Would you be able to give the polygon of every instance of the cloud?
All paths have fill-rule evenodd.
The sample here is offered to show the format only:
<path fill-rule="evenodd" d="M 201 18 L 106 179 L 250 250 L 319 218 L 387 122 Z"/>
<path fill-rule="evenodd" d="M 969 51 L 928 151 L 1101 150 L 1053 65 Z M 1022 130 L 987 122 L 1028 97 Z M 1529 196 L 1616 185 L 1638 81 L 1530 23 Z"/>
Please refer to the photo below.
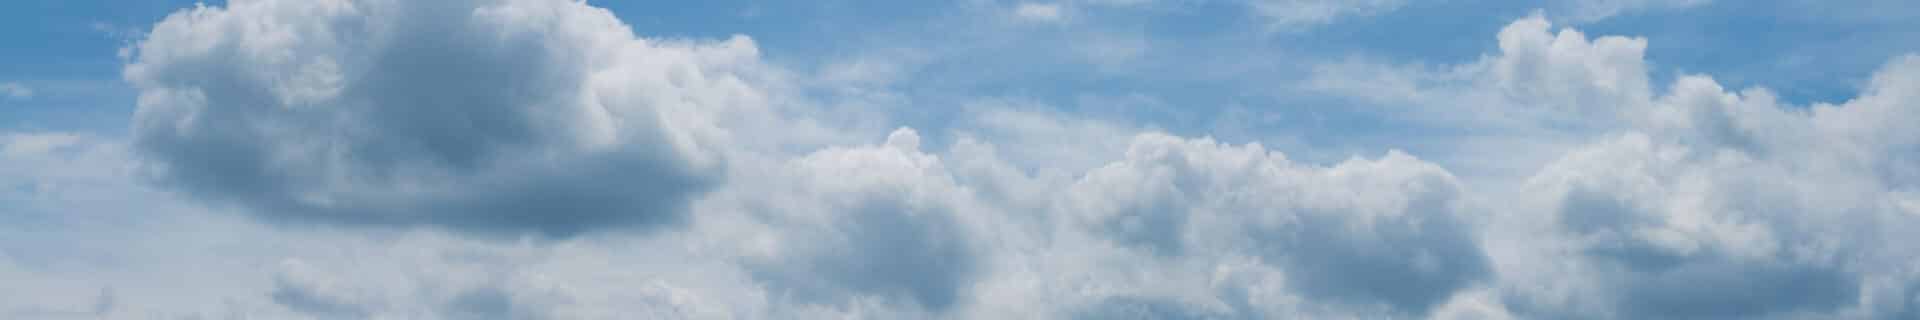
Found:
<path fill-rule="evenodd" d="M 377 301 L 360 301 L 362 296 L 343 291 L 347 288 L 338 288 L 337 280 L 320 279 L 310 267 L 297 260 L 284 262 L 282 273 L 275 282 L 275 288 L 269 295 L 272 301 L 293 311 L 321 318 L 334 319 L 357 319 L 369 317 L 376 307 Z"/>
<path fill-rule="evenodd" d="M 1532 188 L 1552 204 L 1554 216 L 1578 259 L 1585 261 L 1583 276 L 1592 277 L 1596 297 L 1624 318 L 1671 316 L 1698 318 L 1748 318 L 1795 311 L 1829 313 L 1858 302 L 1863 276 L 1852 269 L 1868 267 L 1857 258 L 1866 252 L 1874 228 L 1861 224 L 1876 218 L 1871 214 L 1850 213 L 1843 207 L 1827 207 L 1814 203 L 1837 197 L 1794 190 L 1823 183 L 1739 153 L 1665 144 L 1643 135 L 1634 134 L 1585 148 L 1549 166 L 1536 177 Z"/>
<path fill-rule="evenodd" d="M 1060 21 L 1064 18 L 1063 5 L 1056 3 L 1038 3 L 1024 2 L 1018 4 L 1013 10 L 1014 17 L 1039 22 L 1056 22 Z"/>
<path fill-rule="evenodd" d="M 1801 316 L 1880 319 L 1902 315 L 1911 296 L 1901 287 L 1913 281 L 1907 267 L 1919 252 L 1906 245 L 1901 228 L 1920 222 L 1904 204 L 1914 186 L 1913 134 L 1890 119 L 1915 119 L 1915 57 L 1895 57 L 1857 97 L 1841 104 L 1784 105 L 1768 89 L 1727 90 L 1705 75 L 1680 75 L 1667 89 L 1654 91 L 1644 55 L 1647 39 L 1613 36 L 1589 37 L 1573 29 L 1554 30 L 1544 17 L 1534 16 L 1511 23 L 1499 33 L 1499 51 L 1473 62 L 1437 68 L 1386 65 L 1350 61 L 1321 67 L 1309 86 L 1382 104 L 1411 106 L 1382 111 L 1430 126 L 1572 136 L 1564 145 L 1499 150 L 1506 153 L 1558 153 L 1547 162 L 1517 166 L 1539 168 L 1510 195 L 1482 195 L 1487 203 L 1477 205 L 1502 212 L 1482 227 L 1505 308 L 1522 318 L 1790 318 Z"/>
<path fill-rule="evenodd" d="M 1593 131 L 1616 127 L 1625 115 L 1644 112 L 1636 109 L 1648 105 L 1652 96 L 1645 59 L 1646 39 L 1620 36 L 1591 37 L 1573 28 L 1555 29 L 1544 16 L 1535 15 L 1510 23 L 1497 34 L 1498 52 L 1469 63 L 1433 68 L 1414 65 L 1400 66 L 1360 61 L 1346 61 L 1318 66 L 1304 85 L 1313 90 L 1395 108 L 1394 113 L 1405 113 L 1407 121 L 1450 124 L 1469 123 L 1487 129 L 1514 128 Z"/>
<path fill-rule="evenodd" d="M 242 205 L 271 220 L 383 226 L 430 226 L 487 233 L 533 233 L 560 237 L 611 227 L 646 227 L 681 223 L 688 200 L 720 182 L 722 136 L 707 112 L 753 109 L 765 104 L 764 93 L 752 83 L 758 68 L 756 46 L 743 36 L 713 43 L 639 39 L 609 12 L 577 2 L 552 0 L 470 1 L 247 1 L 245 2 L 178 12 L 155 26 L 125 69 L 126 79 L 141 92 L 133 128 L 135 144 L 151 161 L 156 176 L 168 186 L 200 198 Z"/>
<path fill-rule="evenodd" d="M 1251 12 L 1268 24 L 1269 31 L 1296 31 L 1300 29 L 1329 24 L 1341 18 L 1370 16 L 1398 9 L 1407 3 L 1400 0 L 1372 0 L 1350 1 L 1320 0 L 1250 0 L 1245 4 L 1250 7 Z"/>
<path fill-rule="evenodd" d="M 1887 65 L 1859 97 L 1840 105 L 1820 104 L 1808 107 L 1783 106 L 1764 88 L 1729 93 L 1707 76 L 1681 76 L 1662 96 L 1624 100 L 1617 135 L 1577 148 L 1539 171 L 1523 188 L 1542 203 L 1540 208 L 1517 206 L 1511 210 L 1552 212 L 1553 228 L 1566 242 L 1543 246 L 1568 249 L 1581 264 L 1541 270 L 1518 270 L 1509 284 L 1528 293 L 1512 302 L 1536 316 L 1550 317 L 1578 310 L 1607 310 L 1611 317 L 1761 318 L 1800 314 L 1850 315 L 1863 318 L 1890 318 L 1893 314 L 1869 307 L 1880 286 L 1867 279 L 1901 278 L 1915 251 L 1904 245 L 1885 246 L 1879 243 L 1906 242 L 1898 229 L 1920 221 L 1896 204 L 1912 186 L 1910 151 L 1919 141 L 1903 138 L 1907 129 L 1877 119 L 1914 118 L 1914 57 L 1902 57 Z M 1549 274 L 1562 275 L 1548 287 L 1565 286 L 1599 306 L 1534 305 L 1556 299 L 1520 282 Z M 1647 87 L 1644 77 L 1599 77 L 1618 87 Z"/>
<path fill-rule="evenodd" d="M 82 146 L 84 138 L 76 134 L 52 132 L 53 133 L 8 133 L 0 137 L 0 153 L 12 157 L 31 157 L 44 156 L 61 150 Z"/>
<path fill-rule="evenodd" d="M 1393 150 L 1324 163 L 1297 159 L 1263 145 L 1172 134 L 1070 114 L 987 103 L 964 112 L 949 131 L 873 125 L 866 109 L 777 109 L 801 83 L 788 83 L 744 36 L 719 42 L 637 38 L 608 13 L 573 1 L 498 0 L 477 2 L 261 1 L 183 11 L 156 26 L 125 71 L 142 96 L 130 138 L 53 132 L 1 133 L 0 282 L 24 289 L 0 292 L 0 313 L 20 317 L 151 318 L 601 319 L 1090 318 L 1258 319 L 1287 318 L 1444 319 L 1513 318 L 1904 319 L 1920 313 L 1920 244 L 1908 233 L 1920 223 L 1920 128 L 1920 57 L 1895 57 L 1851 101 L 1786 106 L 1765 89 L 1729 90 L 1707 76 L 1683 75 L 1654 90 L 1642 38 L 1587 35 L 1534 16 L 1515 21 L 1496 35 L 1499 50 L 1475 61 L 1436 68 L 1355 61 L 1321 68 L 1309 86 L 1385 105 L 1381 110 L 1437 128 L 1486 130 L 1515 144 L 1452 159 L 1503 161 L 1522 153 L 1550 153 L 1545 161 L 1516 165 L 1524 181 L 1477 181 L 1424 154 Z M 894 75 L 912 67 L 855 64 L 827 79 L 880 92 L 910 84 Z M 277 228 L 226 215 L 224 203 L 276 223 L 317 222 L 386 228 Z M 471 235 L 532 233 L 553 239 L 505 241 Z M 154 178 L 180 199 L 150 188 L 137 178 Z"/>
<path fill-rule="evenodd" d="M 1088 307 L 1075 315 L 1073 319 L 1123 319 L 1134 320 L 1157 319 L 1216 319 L 1231 318 L 1231 315 L 1162 299 L 1120 296 L 1104 299 L 1097 304 Z"/>
<path fill-rule="evenodd" d="M 780 185 L 760 195 L 765 203 L 751 206 L 764 208 L 762 225 L 773 238 L 772 255 L 747 257 L 746 262 L 757 278 L 767 281 L 775 291 L 787 293 L 799 303 L 851 304 L 854 298 L 872 297 L 941 312 L 959 304 L 980 259 L 968 238 L 970 231 L 958 217 L 969 212 L 970 193 L 955 183 L 938 158 L 921 152 L 918 132 L 903 128 L 890 133 L 883 145 L 822 150 L 792 161 L 776 171 L 794 174 L 788 186 L 776 180 L 766 182 Z"/>
<path fill-rule="evenodd" d="M 1713 0 L 1603 0 L 1591 1 L 1558 1 L 1549 6 L 1557 15 L 1575 22 L 1591 22 L 1603 20 L 1610 17 L 1642 11 L 1685 9 L 1709 4 Z"/>
<path fill-rule="evenodd" d="M 22 100 L 31 99 L 35 94 L 34 90 L 22 84 L 14 82 L 7 82 L 3 83 L 0 83 L 0 97 L 13 100 Z"/>
<path fill-rule="evenodd" d="M 95 218 L 109 215 L 99 210 L 123 210 L 142 207 L 156 209 L 169 206 L 158 204 L 144 205 L 139 202 L 158 200 L 155 195 L 129 178 L 136 169 L 124 143 L 108 137 L 60 132 L 0 132 L 0 163 L 9 164 L 0 168 L 0 198 L 10 205 L 0 208 L 0 214 L 17 214 L 16 226 L 29 227 L 43 221 L 27 218 L 44 214 L 56 215 L 63 218 Z M 23 248 L 29 245 L 22 243 L 0 243 L 0 248 Z"/>
<path fill-rule="evenodd" d="M 1382 306 L 1399 313 L 1422 315 L 1448 299 L 1457 291 L 1489 276 L 1490 271 L 1459 202 L 1460 187 L 1444 169 L 1395 151 L 1378 160 L 1353 159 L 1325 169 L 1294 164 L 1278 153 L 1270 153 L 1259 145 L 1229 146 L 1206 139 L 1190 140 L 1158 135 L 1138 136 L 1124 159 L 1092 171 L 1067 191 L 1064 215 L 1077 217 L 1094 232 L 1138 250 L 1177 259 L 1193 256 L 1249 255 L 1280 269 L 1290 288 L 1311 301 L 1371 308 Z"/>

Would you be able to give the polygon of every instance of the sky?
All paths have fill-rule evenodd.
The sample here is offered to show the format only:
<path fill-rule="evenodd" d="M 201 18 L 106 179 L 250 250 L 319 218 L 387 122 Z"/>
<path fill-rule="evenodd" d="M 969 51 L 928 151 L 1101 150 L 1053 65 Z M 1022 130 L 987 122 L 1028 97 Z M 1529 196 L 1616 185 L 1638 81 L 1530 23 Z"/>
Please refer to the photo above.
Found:
<path fill-rule="evenodd" d="M 1053 0 L 863 1 L 288 0 L 174 1 L 23 0 L 0 12 L 0 139 L 0 319 L 1920 319 L 1920 209 L 1920 82 L 1920 5 L 1909 1 L 1553 0 Z"/>

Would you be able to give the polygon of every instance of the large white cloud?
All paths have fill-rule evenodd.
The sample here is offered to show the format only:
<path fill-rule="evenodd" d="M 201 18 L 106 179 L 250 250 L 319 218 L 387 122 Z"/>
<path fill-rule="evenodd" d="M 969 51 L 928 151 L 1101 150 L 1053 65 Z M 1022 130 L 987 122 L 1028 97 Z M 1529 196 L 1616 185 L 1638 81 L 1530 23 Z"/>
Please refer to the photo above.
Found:
<path fill-rule="evenodd" d="M 983 214 L 971 192 L 958 185 L 937 156 L 921 152 L 921 137 L 914 130 L 902 128 L 891 133 L 882 145 L 821 150 L 779 165 L 763 174 L 758 186 L 735 185 L 739 198 L 721 198 L 741 201 L 755 221 L 747 228 L 757 231 L 741 261 L 776 294 L 795 303 L 846 306 L 869 302 L 943 312 L 962 302 L 981 258 L 972 237 L 981 231 L 969 226 L 967 215 Z"/>
<path fill-rule="evenodd" d="M 161 181 L 202 198 L 238 203 L 273 219 L 373 225 L 426 225 L 487 232 L 532 232 L 560 236 L 611 226 L 644 226 L 678 223 L 687 200 L 718 182 L 723 134 L 716 129 L 718 113 L 757 109 L 767 101 L 753 82 L 759 70 L 755 45 L 743 36 L 715 43 L 640 39 L 610 13 L 578 2 L 554 0 L 441 1 L 331 0 L 327 1 L 237 1 L 225 7 L 200 7 L 170 15 L 141 42 L 124 75 L 141 92 L 134 122 L 135 144 L 150 157 Z"/>
<path fill-rule="evenodd" d="M 1136 136 L 1122 159 L 1071 176 L 1039 176 L 994 154 L 999 146 L 971 140 L 957 141 L 945 152 L 929 152 L 917 132 L 901 128 L 878 144 L 828 148 L 798 156 L 765 158 L 758 166 L 738 166 L 730 182 L 753 176 L 755 183 L 728 183 L 693 206 L 692 228 L 634 234 L 600 233 L 558 241 L 504 243 L 427 230 L 367 234 L 352 228 L 286 229 L 226 225 L 226 234 L 249 236 L 247 241 L 184 240 L 137 229 L 125 233 L 139 241 L 184 248 L 184 259 L 227 258 L 228 263 L 201 266 L 228 275 L 218 280 L 141 278 L 137 271 L 104 267 L 125 306 L 114 315 L 229 315 L 284 318 L 413 318 L 604 319 L 642 314 L 670 318 L 873 318 L 928 317 L 987 318 L 1026 314 L 1056 317 L 1172 316 L 1265 318 L 1292 315 L 1421 317 L 1488 275 L 1485 263 L 1458 204 L 1460 188 L 1443 169 L 1401 154 L 1322 167 L 1294 163 L 1261 147 L 1151 134 Z M 179 286 L 179 281 L 198 281 L 198 294 L 226 298 L 224 304 L 181 296 L 159 304 L 152 289 Z M 1170 230 L 1124 226 L 1127 212 L 1183 219 Z M 1115 209 L 1102 203 L 1133 207 L 1133 199 L 1179 199 L 1148 211 Z M 0 275 L 63 280 L 67 273 L 28 270 Z M 1160 253 L 1135 239 L 1169 239 L 1178 252 Z M 81 307 L 96 300 L 90 287 L 63 298 Z M 178 230 L 205 235 L 204 226 Z M 168 214 L 166 221 L 197 215 Z M 1393 284 L 1418 285 L 1394 291 Z"/>
<path fill-rule="evenodd" d="M 1355 159 L 1325 168 L 1296 164 L 1258 145 L 1229 146 L 1206 139 L 1189 140 L 1160 135 L 1137 137 L 1124 159 L 1092 171 L 1065 193 L 1060 218 L 1073 219 L 1103 236 L 1133 248 L 1172 259 L 1248 257 L 1281 271 L 1289 288 L 1313 303 L 1356 306 L 1360 309 L 1382 308 L 1406 315 L 1422 315 L 1490 273 L 1459 201 L 1461 188 L 1445 170 L 1396 151 L 1378 160 Z"/>
<path fill-rule="evenodd" d="M 1571 28 L 1554 31 L 1544 17 L 1534 16 L 1514 22 L 1498 33 L 1499 51 L 1472 63 L 1436 68 L 1348 62 L 1322 67 L 1308 86 L 1385 105 L 1410 107 L 1385 111 L 1433 126 L 1527 134 L 1552 144 L 1484 150 L 1504 154 L 1551 154 L 1550 160 L 1515 167 L 1540 168 L 1508 193 L 1479 195 L 1480 205 L 1500 212 L 1483 227 L 1505 307 L 1522 318 L 1895 318 L 1912 314 L 1912 263 L 1920 254 L 1902 230 L 1918 222 L 1912 208 L 1915 134 L 1904 123 L 1920 117 L 1915 82 L 1920 57 L 1898 57 L 1875 75 L 1857 98 L 1840 104 L 1786 105 L 1766 89 L 1727 90 L 1707 76 L 1681 75 L 1665 90 L 1654 90 L 1644 53 L 1647 39 L 1607 36 L 1591 38 Z"/>
<path fill-rule="evenodd" d="M 1861 295 L 1862 273 L 1885 268 L 1872 258 L 1878 246 L 1882 225 L 1905 224 L 1900 216 L 1876 209 L 1870 196 L 1857 196 L 1846 181 L 1819 177 L 1739 152 L 1713 147 L 1692 148 L 1639 134 L 1631 134 L 1579 150 L 1542 171 L 1532 183 L 1536 194 L 1548 204 L 1537 212 L 1552 214 L 1553 228 L 1564 233 L 1563 249 L 1582 263 L 1549 273 L 1581 275 L 1570 282 L 1589 281 L 1575 286 L 1595 308 L 1619 318 L 1672 317 L 1699 318 L 1749 318 L 1796 313 L 1827 314 L 1855 305 Z M 1529 296 L 1515 300 L 1522 305 L 1534 303 Z M 1534 288 L 1520 283 L 1516 276 L 1514 287 Z"/>

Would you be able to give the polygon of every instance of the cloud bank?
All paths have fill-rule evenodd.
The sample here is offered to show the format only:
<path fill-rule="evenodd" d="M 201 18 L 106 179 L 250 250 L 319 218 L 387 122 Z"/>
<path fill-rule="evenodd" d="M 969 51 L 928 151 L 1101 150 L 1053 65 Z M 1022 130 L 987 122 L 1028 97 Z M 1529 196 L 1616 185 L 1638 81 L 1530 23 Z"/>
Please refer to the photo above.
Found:
<path fill-rule="evenodd" d="M 676 40 L 644 37 L 602 8 L 565 0 L 404 1 L 384 0 L 257 1 L 183 10 L 162 21 L 135 47 L 123 75 L 140 94 L 127 141 L 63 133 L 6 133 L 0 140 L 1 195 L 0 254 L 0 281 L 32 289 L 0 291 L 0 315 L 117 318 L 511 319 L 992 319 L 1015 318 L 1126 319 L 1904 319 L 1920 314 L 1920 248 L 1911 231 L 1920 221 L 1920 103 L 1920 55 L 1894 58 L 1850 101 L 1790 106 L 1764 88 L 1730 90 L 1703 74 L 1654 83 L 1644 38 L 1587 35 L 1538 15 L 1515 20 L 1488 39 L 1495 49 L 1477 60 L 1435 67 L 1352 60 L 1316 67 L 1302 90 L 1347 97 L 1378 113 L 1431 127 L 1482 130 L 1541 141 L 1482 154 L 1425 155 L 1394 149 L 1328 162 L 1305 161 L 1264 145 L 994 105 L 956 115 L 953 128 L 874 127 L 868 115 L 918 111 L 810 91 L 817 85 L 763 58 L 752 39 Z M 1520 180 L 1480 179 L 1449 168 L 1455 159 L 1518 162 Z"/>

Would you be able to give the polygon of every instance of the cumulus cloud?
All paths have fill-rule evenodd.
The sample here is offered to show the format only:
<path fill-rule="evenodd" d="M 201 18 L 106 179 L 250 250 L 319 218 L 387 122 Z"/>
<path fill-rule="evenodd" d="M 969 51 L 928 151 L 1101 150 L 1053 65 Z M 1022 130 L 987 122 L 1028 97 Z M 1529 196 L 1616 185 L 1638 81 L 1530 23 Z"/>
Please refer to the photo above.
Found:
<path fill-rule="evenodd" d="M 1667 89 L 1654 91 L 1644 55 L 1647 39 L 1612 36 L 1589 37 L 1568 27 L 1555 31 L 1544 17 L 1534 16 L 1511 23 L 1498 34 L 1499 51 L 1472 63 L 1436 68 L 1346 62 L 1322 67 L 1308 86 L 1382 104 L 1414 106 L 1391 111 L 1439 127 L 1512 130 L 1581 137 L 1541 150 L 1556 153 L 1509 195 L 1485 195 L 1488 207 L 1504 212 L 1484 227 L 1504 307 L 1522 318 L 1773 318 L 1828 317 L 1882 319 L 1909 313 L 1911 264 L 1917 253 L 1899 230 L 1919 221 L 1904 204 L 1914 187 L 1911 127 L 1890 124 L 1914 118 L 1914 57 L 1897 57 L 1876 75 L 1858 97 L 1840 104 L 1786 105 L 1765 89 L 1728 90 L 1706 75 L 1681 75 Z"/>
<path fill-rule="evenodd" d="M 1460 187 L 1444 169 L 1395 151 L 1378 160 L 1356 159 L 1323 169 L 1296 164 L 1258 145 L 1228 146 L 1206 139 L 1188 140 L 1150 134 L 1136 139 L 1124 159 L 1090 172 L 1067 192 L 1064 215 L 1079 217 L 1087 227 L 1114 241 L 1164 257 L 1249 255 L 1282 271 L 1289 287 L 1308 300 L 1368 308 L 1383 307 L 1402 314 L 1421 315 L 1490 273 L 1472 229 L 1464 221 L 1459 201 Z"/>
<path fill-rule="evenodd" d="M 608 248 L 642 248 L 668 257 L 627 273 L 666 288 L 681 288 L 684 298 L 673 306 L 703 304 L 697 301 L 730 301 L 731 308 L 672 307 L 742 318 L 786 317 L 936 317 L 987 318 L 1022 314 L 1074 317 L 1193 315 L 1261 318 L 1297 314 L 1421 317 L 1490 275 L 1459 201 L 1460 186 L 1441 168 L 1397 152 L 1375 160 L 1358 159 L 1329 167 L 1296 164 L 1257 145 L 1237 145 L 1157 134 L 1136 136 L 1122 159 L 1066 176 L 1039 173 L 997 156 L 998 146 L 964 137 L 943 152 L 929 150 L 920 133 L 903 127 L 876 144 L 831 147 L 795 157 L 733 167 L 735 177 L 755 177 L 754 184 L 727 184 L 696 204 L 694 228 L 665 237 L 650 237 L 568 254 L 598 261 Z M 574 287 L 559 310 L 592 309 L 602 286 Z M 571 262 L 536 263 L 514 274 L 561 270 L 593 273 Z M 1189 221 L 1157 225 L 1125 222 L 1130 214 L 1149 214 Z M 1183 199 L 1143 211 L 1102 205 L 1133 207 L 1132 199 Z M 1409 291 L 1378 279 L 1417 284 Z M 414 304 L 439 305 L 439 297 Z M 1144 186 L 1140 193 L 1119 192 Z M 1138 239 L 1171 241 L 1146 244 Z"/>
<path fill-rule="evenodd" d="M 33 289 L 0 291 L 0 313 L 14 316 L 383 319 L 707 319 L 870 318 L 1269 319 L 1274 318 L 1495 319 L 1508 318 L 1905 319 L 1920 312 L 1920 250 L 1907 231 L 1920 226 L 1920 147 L 1920 56 L 1895 58 L 1853 100 L 1791 107 L 1763 89 L 1728 90 L 1707 76 L 1683 76 L 1655 91 L 1644 54 L 1648 39 L 1587 35 L 1537 16 L 1517 20 L 1495 35 L 1499 50 L 1473 62 L 1435 68 L 1354 62 L 1320 68 L 1309 86 L 1399 108 L 1427 125 L 1577 135 L 1576 143 L 1545 150 L 1501 150 L 1478 160 L 1528 152 L 1552 153 L 1512 185 L 1479 190 L 1441 164 L 1398 150 L 1323 164 L 1295 159 L 1260 144 L 1181 136 L 1064 114 L 996 109 L 970 110 L 951 132 L 900 128 L 887 133 L 783 123 L 784 83 L 750 40 L 660 40 L 637 37 L 609 13 L 580 2 L 553 0 L 415 1 L 250 1 L 183 11 L 163 20 L 136 49 L 124 75 L 141 94 L 129 140 L 56 132 L 0 134 L 0 258 L 0 282 Z M 404 228 L 274 228 L 227 219 L 222 203 L 274 222 Z M 552 235 L 554 241 L 475 239 L 474 234 Z M 134 178 L 152 178 L 181 200 L 148 189 Z M 897 84 L 846 77 L 878 91 Z M 790 136 L 860 136 L 857 143 Z"/>
<path fill-rule="evenodd" d="M 685 219 L 685 202 L 718 182 L 722 143 L 709 114 L 764 105 L 764 95 L 752 82 L 758 51 L 744 36 L 713 43 L 640 39 L 607 11 L 577 2 L 552 0 L 452 1 L 338 1 L 255 1 L 180 11 L 155 26 L 125 69 L 126 79 L 141 92 L 133 128 L 135 144 L 151 159 L 155 175 L 167 185 L 202 198 L 238 204 L 271 219 L 361 225 L 422 225 L 483 232 L 530 232 L 561 237 L 604 227 L 676 224 Z"/>
<path fill-rule="evenodd" d="M 1645 135 L 1632 134 L 1583 149 L 1545 168 L 1533 181 L 1567 240 L 1576 257 L 1587 262 L 1579 273 L 1593 280 L 1591 297 L 1603 298 L 1602 307 L 1626 318 L 1675 316 L 1697 318 L 1749 318 L 1800 311 L 1827 313 L 1858 303 L 1862 279 L 1856 268 L 1872 268 L 1862 259 L 1873 240 L 1873 221 L 1896 217 L 1882 213 L 1856 212 L 1841 197 L 1808 192 L 1822 181 L 1743 154 L 1716 148 L 1692 148 L 1659 142 Z"/>
<path fill-rule="evenodd" d="M 1510 285 L 1525 293 L 1510 303 L 1534 316 L 1555 317 L 1590 310 L 1617 317 L 1754 318 L 1806 315 L 1889 318 L 1895 314 L 1874 306 L 1873 299 L 1911 299 L 1883 287 L 1913 280 L 1869 281 L 1901 278 L 1917 252 L 1909 246 L 1883 244 L 1905 242 L 1898 228 L 1916 223 L 1915 216 L 1896 205 L 1913 181 L 1902 175 L 1912 171 L 1906 128 L 1871 119 L 1912 118 L 1915 104 L 1911 98 L 1914 57 L 1902 57 L 1887 66 L 1860 97 L 1840 105 L 1786 106 L 1762 88 L 1731 93 L 1704 76 L 1682 76 L 1661 97 L 1623 95 L 1618 135 L 1578 148 L 1544 167 L 1523 188 L 1540 201 L 1538 207 L 1518 206 L 1514 210 L 1552 213 L 1550 225 L 1565 241 L 1546 246 L 1566 250 L 1582 263 L 1532 270 L 1515 270 Z M 1650 86 L 1643 75 L 1635 77 L 1594 77 L 1623 88 Z M 1544 285 L 1520 285 L 1548 274 L 1561 278 Z M 1536 251 L 1541 257 L 1507 257 L 1511 259 L 1540 259 L 1554 255 Z M 1571 295 L 1598 299 L 1566 300 Z"/>
<path fill-rule="evenodd" d="M 822 150 L 785 164 L 777 171 L 793 175 L 786 185 L 779 180 L 767 181 L 778 185 L 760 196 L 760 225 L 769 237 L 765 255 L 749 255 L 745 261 L 756 277 L 766 280 L 777 291 L 802 303 L 845 305 L 865 296 L 940 312 L 959 304 L 980 260 L 968 237 L 972 232 L 959 216 L 972 213 L 970 193 L 956 183 L 937 157 L 920 151 L 921 138 L 915 131 L 903 128 L 890 133 L 883 145 Z"/>

